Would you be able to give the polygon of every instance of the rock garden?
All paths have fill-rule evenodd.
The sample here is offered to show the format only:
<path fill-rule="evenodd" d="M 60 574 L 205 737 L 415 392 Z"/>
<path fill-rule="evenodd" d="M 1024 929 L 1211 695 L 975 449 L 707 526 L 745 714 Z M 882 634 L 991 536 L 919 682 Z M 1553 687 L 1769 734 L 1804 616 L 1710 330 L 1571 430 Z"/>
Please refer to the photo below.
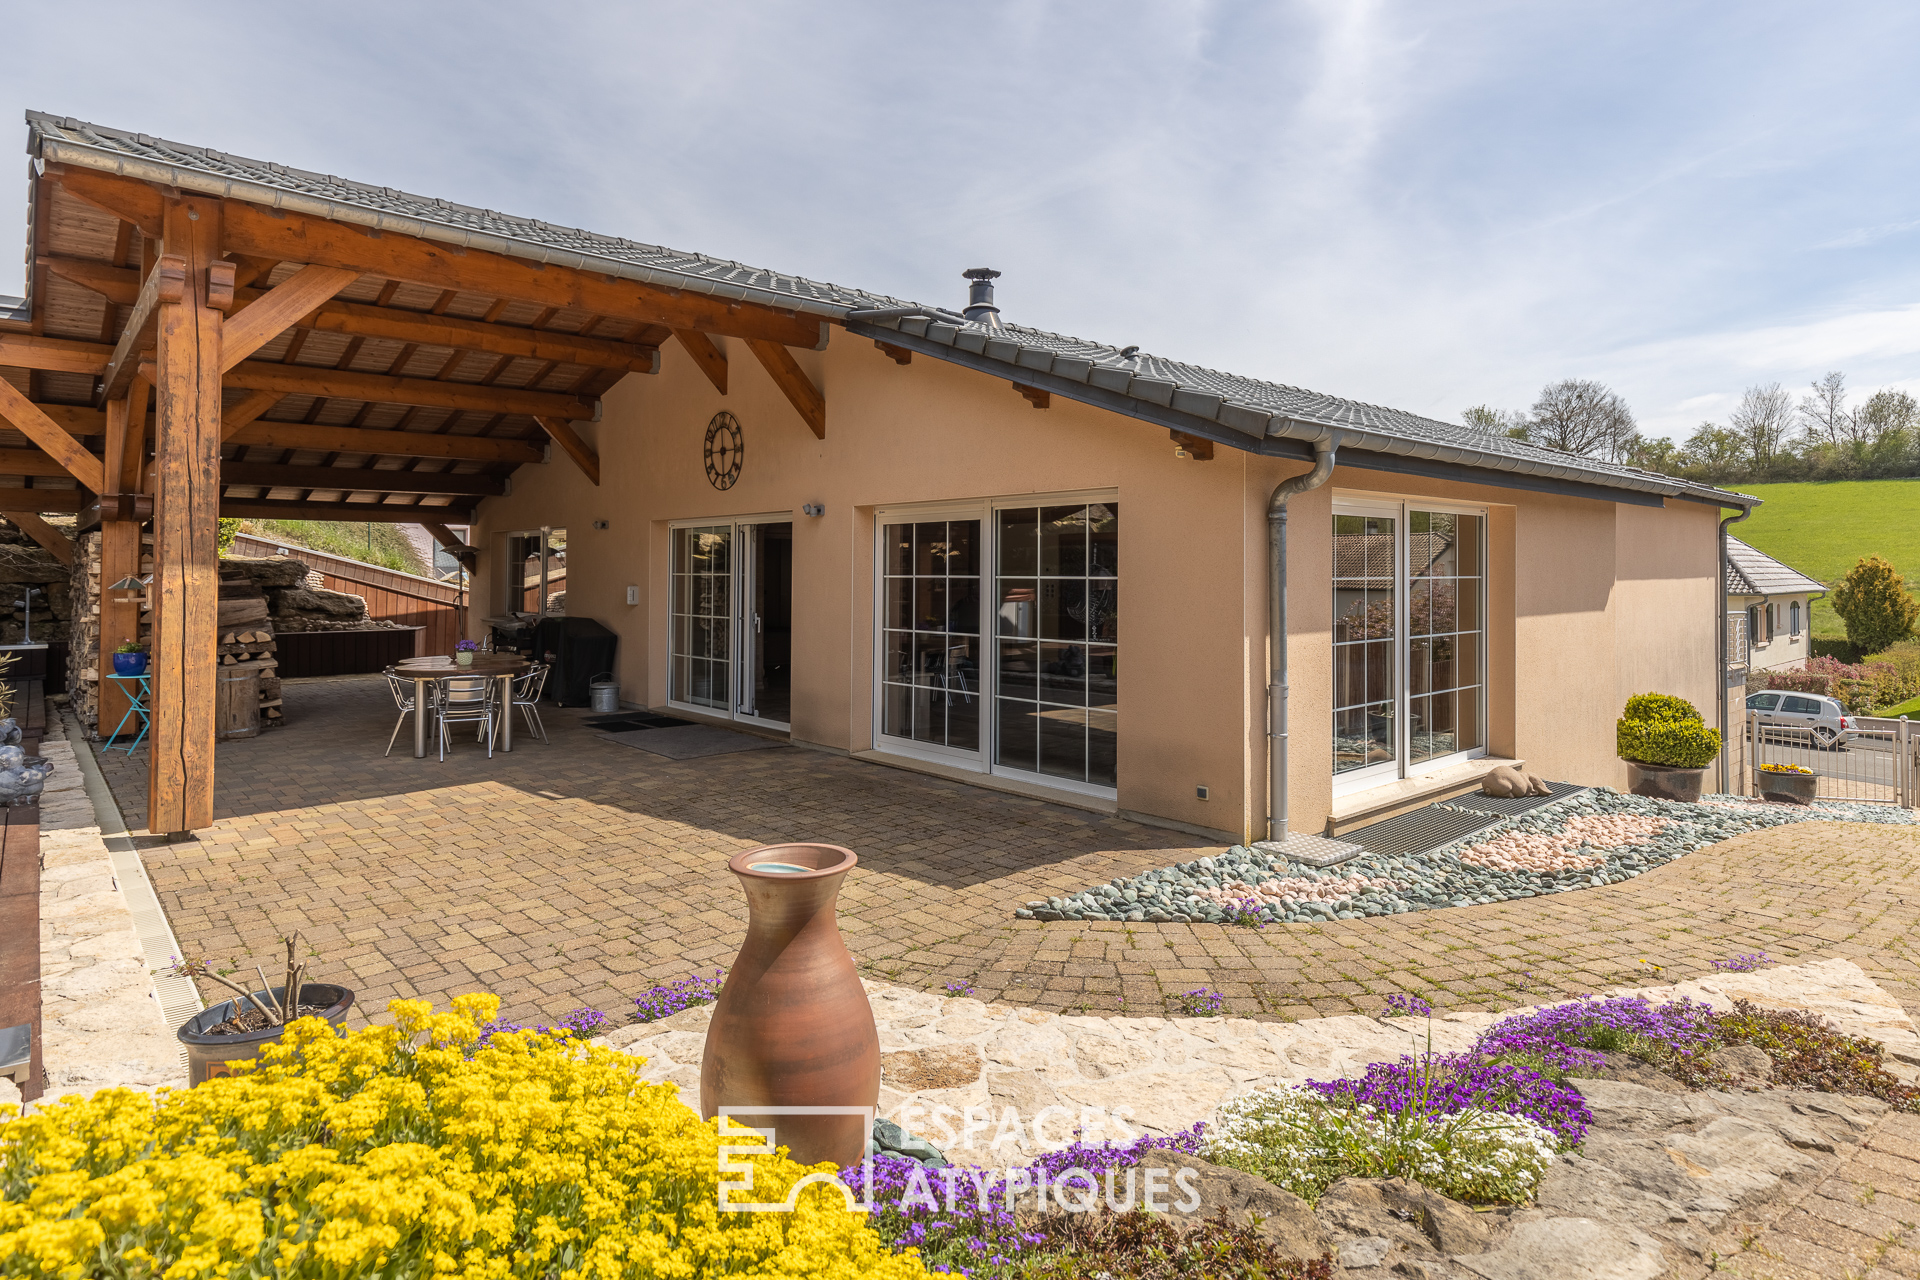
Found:
<path fill-rule="evenodd" d="M 1332 868 L 1317 867 L 1238 845 L 1216 855 L 1116 879 L 1073 894 L 1028 902 L 1013 912 L 1018 918 L 1236 924 L 1259 927 L 1389 915 L 1526 898 L 1615 884 L 1724 840 L 1756 830 L 1808 820 L 1913 824 L 1916 812 L 1888 805 L 1820 802 L 1807 807 L 1710 794 L 1697 803 L 1671 802 L 1596 787 L 1502 820 L 1431 852 L 1401 856 L 1363 853 Z"/>

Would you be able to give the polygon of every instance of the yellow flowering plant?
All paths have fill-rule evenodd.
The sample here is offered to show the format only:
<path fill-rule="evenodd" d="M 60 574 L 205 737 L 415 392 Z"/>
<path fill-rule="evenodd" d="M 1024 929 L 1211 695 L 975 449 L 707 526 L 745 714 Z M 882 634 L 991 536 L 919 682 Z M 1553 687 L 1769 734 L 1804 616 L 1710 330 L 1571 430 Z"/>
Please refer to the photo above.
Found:
<path fill-rule="evenodd" d="M 0 1121 L 0 1275 L 40 1277 L 289 1278 L 536 1277 L 553 1280 L 713 1276 L 895 1278 L 926 1274 L 917 1254 L 894 1255 L 833 1186 L 804 1188 L 793 1213 L 724 1213 L 718 1205 L 718 1130 L 679 1101 L 676 1087 L 643 1082 L 638 1058 L 582 1043 L 567 1033 L 498 1032 L 474 1048 L 500 1004 L 492 995 L 468 995 L 440 1014 L 424 1001 L 392 1001 L 394 1023 L 340 1035 L 319 1017 L 299 1019 L 251 1065 L 193 1089 L 146 1094 L 115 1088 Z M 807 1172 L 781 1152 L 752 1159 L 754 1200 L 777 1201 Z"/>

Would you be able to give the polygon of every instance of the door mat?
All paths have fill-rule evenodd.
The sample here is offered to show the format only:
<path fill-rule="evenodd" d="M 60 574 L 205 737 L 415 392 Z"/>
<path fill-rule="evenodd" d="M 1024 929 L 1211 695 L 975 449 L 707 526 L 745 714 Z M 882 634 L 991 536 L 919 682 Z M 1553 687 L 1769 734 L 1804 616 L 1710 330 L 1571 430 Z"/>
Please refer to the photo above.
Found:
<path fill-rule="evenodd" d="M 1430 806 L 1341 833 L 1337 839 L 1361 846 L 1375 855 L 1394 856 L 1426 853 L 1495 824 L 1499 819 L 1490 814 L 1442 809 Z"/>
<path fill-rule="evenodd" d="M 618 732 L 635 730 L 672 728 L 692 725 L 698 722 L 644 712 L 635 712 L 589 718 L 582 721 L 586 726 L 608 732 Z"/>
<path fill-rule="evenodd" d="M 676 760 L 769 749 L 786 749 L 787 743 L 705 725 L 689 724 L 685 726 L 609 733 L 607 740 Z"/>
<path fill-rule="evenodd" d="M 1488 797 L 1473 791 L 1441 802 L 1448 808 L 1508 816 L 1516 816 L 1589 790 L 1589 788 L 1565 783 L 1548 781 L 1551 795 L 1504 798 Z"/>

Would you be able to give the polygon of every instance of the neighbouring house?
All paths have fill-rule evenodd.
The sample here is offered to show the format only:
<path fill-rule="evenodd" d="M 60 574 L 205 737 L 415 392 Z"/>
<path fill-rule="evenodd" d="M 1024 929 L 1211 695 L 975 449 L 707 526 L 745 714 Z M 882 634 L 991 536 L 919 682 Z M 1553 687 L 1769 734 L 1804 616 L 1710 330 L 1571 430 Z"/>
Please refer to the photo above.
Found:
<path fill-rule="evenodd" d="M 565 612 L 613 629 L 623 701 L 787 737 L 794 744 L 1234 840 L 1332 831 L 1467 787 L 1497 760 L 1579 783 L 1624 785 L 1613 725 L 1627 696 L 1656 689 L 1711 707 L 1720 691 L 1720 516 L 1758 499 L 1426 418 L 1003 320 L 989 269 L 966 270 L 968 298 L 947 309 L 63 119 L 30 114 L 31 296 L 0 310 L 0 367 L 37 370 L 0 412 L 28 419 L 12 448 L 35 466 L 0 482 L 0 509 L 76 510 L 112 531 L 153 518 L 159 601 L 195 600 L 199 526 L 217 515 L 418 521 L 473 571 L 469 628 L 550 602 L 564 570 Z M 157 831 L 194 826 L 211 807 L 192 723 L 155 715 L 156 758 L 196 760 L 177 777 L 155 770 Z M 159 704 L 198 659 L 188 608 L 156 623 Z M 75 486 L 100 463 L 25 452 L 65 432 L 105 439 L 107 496 L 83 505 Z M 165 298 L 156 354 L 142 358 L 149 295 Z M 188 338 L 219 333 L 222 360 L 186 360 Z M 220 472 L 218 499 L 193 484 L 184 458 Z"/>
<path fill-rule="evenodd" d="M 1827 587 L 1730 535 L 1726 539 L 1726 596 L 1729 615 L 1742 615 L 1747 663 L 1751 671 L 1798 669 L 1812 655 L 1810 607 L 1813 599 L 1823 598 Z"/>

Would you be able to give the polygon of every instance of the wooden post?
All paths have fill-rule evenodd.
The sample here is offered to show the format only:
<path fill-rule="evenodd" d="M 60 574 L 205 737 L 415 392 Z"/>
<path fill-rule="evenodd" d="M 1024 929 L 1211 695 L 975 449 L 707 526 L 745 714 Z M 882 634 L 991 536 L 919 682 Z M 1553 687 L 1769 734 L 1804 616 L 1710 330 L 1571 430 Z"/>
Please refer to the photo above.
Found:
<path fill-rule="evenodd" d="M 130 706 L 123 684 L 106 678 L 112 670 L 112 654 L 120 643 L 138 640 L 140 603 L 120 603 L 116 597 L 132 593 L 113 590 L 113 584 L 129 576 L 139 577 L 141 523 L 137 521 L 107 520 L 101 524 L 100 621 L 98 635 L 99 695 L 97 701 L 97 730 L 102 736 L 112 733 Z M 108 483 L 115 493 L 138 492 L 137 463 L 131 489 L 127 487 L 122 461 L 129 452 L 133 408 L 130 399 L 108 401 L 105 407 L 105 454 Z M 145 398 L 142 394 L 137 410 L 144 420 Z"/>
<path fill-rule="evenodd" d="M 173 836 L 212 825 L 218 577 L 217 552 L 221 433 L 221 313 L 209 304 L 209 270 L 222 254 L 222 202 L 202 196 L 166 198 L 163 208 L 163 251 L 186 262 L 186 289 L 180 302 L 162 304 L 157 331 L 156 389 L 158 409 L 154 468 L 155 546 L 151 754 L 148 830 Z"/>

